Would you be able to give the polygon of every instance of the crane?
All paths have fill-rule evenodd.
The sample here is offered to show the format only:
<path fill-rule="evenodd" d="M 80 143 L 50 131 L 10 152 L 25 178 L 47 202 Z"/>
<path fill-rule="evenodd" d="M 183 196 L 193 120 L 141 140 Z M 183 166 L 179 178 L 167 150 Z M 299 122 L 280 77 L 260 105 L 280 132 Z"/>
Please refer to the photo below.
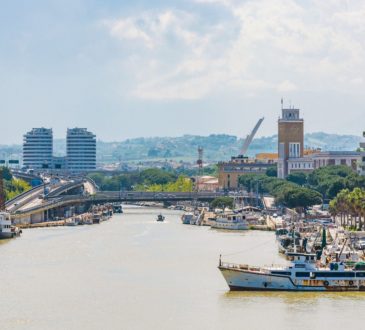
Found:
<path fill-rule="evenodd" d="M 240 155 L 244 156 L 247 152 L 248 149 L 251 144 L 253 139 L 261 125 L 264 120 L 264 116 L 263 118 L 260 118 L 259 120 L 252 131 L 251 134 L 247 135 L 247 136 L 240 151 Z"/>

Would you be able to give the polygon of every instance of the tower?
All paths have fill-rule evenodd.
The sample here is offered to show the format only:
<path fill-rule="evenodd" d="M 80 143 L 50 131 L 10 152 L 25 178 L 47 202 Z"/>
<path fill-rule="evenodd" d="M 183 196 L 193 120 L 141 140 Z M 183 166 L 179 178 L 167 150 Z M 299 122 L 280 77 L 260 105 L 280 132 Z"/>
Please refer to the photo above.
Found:
<path fill-rule="evenodd" d="M 73 128 L 71 129 L 67 129 L 67 137 L 66 141 L 67 157 L 67 167 L 69 171 L 74 172 L 84 172 L 91 171 L 96 169 L 96 136 L 85 128 Z"/>
<path fill-rule="evenodd" d="M 288 160 L 295 158 L 302 158 L 304 149 L 304 120 L 300 116 L 300 110 L 293 108 L 282 108 L 282 115 L 278 122 L 278 152 L 279 156 L 278 163 L 278 178 L 285 178 L 288 174 Z"/>
<path fill-rule="evenodd" d="M 23 166 L 34 169 L 46 169 L 51 168 L 53 151 L 53 136 L 52 129 L 48 129 L 41 127 L 43 128 L 34 128 L 29 132 L 24 135 L 23 146 Z"/>
<path fill-rule="evenodd" d="M 203 174 L 203 148 L 199 146 L 198 149 L 198 158 L 197 162 L 198 166 L 198 176 L 202 176 Z"/>

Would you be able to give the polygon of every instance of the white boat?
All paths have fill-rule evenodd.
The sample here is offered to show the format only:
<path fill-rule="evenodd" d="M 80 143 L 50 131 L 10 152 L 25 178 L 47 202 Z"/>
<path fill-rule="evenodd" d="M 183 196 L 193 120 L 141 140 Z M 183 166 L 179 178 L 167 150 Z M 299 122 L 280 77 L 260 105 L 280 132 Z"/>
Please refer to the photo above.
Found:
<path fill-rule="evenodd" d="M 239 264 L 225 263 L 220 260 L 219 264 L 219 268 L 231 291 L 365 291 L 365 263 L 357 263 L 351 268 L 345 267 L 345 262 L 331 262 L 328 267 L 320 267 L 316 265 L 316 254 L 287 253 L 293 260 L 291 264 L 285 267 L 255 267 Z"/>
<path fill-rule="evenodd" d="M 186 224 L 195 225 L 198 218 L 198 216 L 192 212 L 186 212 L 181 216 L 181 220 L 183 224 Z"/>
<path fill-rule="evenodd" d="M 19 236 L 21 232 L 17 227 L 13 226 L 12 225 L 11 220 L 10 213 L 6 212 L 0 212 L 0 239 L 4 239 L 11 238 L 17 236 Z"/>
<path fill-rule="evenodd" d="M 229 213 L 221 213 L 223 214 L 218 214 L 215 220 L 211 221 L 211 227 L 216 229 L 235 230 L 247 230 L 248 228 L 248 223 L 245 218 L 245 216 L 241 214 Z"/>
<path fill-rule="evenodd" d="M 190 224 L 192 219 L 193 219 L 194 215 L 192 212 L 186 212 L 181 216 L 181 220 L 183 224 Z"/>
<path fill-rule="evenodd" d="M 67 226 L 75 226 L 79 225 L 79 221 L 77 217 L 72 217 L 72 218 L 67 220 L 66 223 Z"/>

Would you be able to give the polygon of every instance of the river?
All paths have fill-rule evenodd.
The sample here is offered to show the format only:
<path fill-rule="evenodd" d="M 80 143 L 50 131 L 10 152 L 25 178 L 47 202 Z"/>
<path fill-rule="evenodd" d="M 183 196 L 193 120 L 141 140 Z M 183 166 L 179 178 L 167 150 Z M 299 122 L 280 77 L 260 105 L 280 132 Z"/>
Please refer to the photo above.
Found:
<path fill-rule="evenodd" d="M 0 307 L 1 329 L 160 329 L 332 329 L 361 328 L 365 321 L 365 293 L 230 293 L 223 278 L 217 268 L 219 254 L 232 254 L 223 260 L 261 265 L 285 263 L 284 259 L 278 255 L 273 233 L 256 231 L 236 232 L 221 232 L 205 227 L 181 225 L 179 211 L 163 210 L 167 220 L 163 223 L 155 222 L 158 209 L 125 207 L 125 212 L 100 225 L 33 229 L 24 230 L 23 237 L 9 241 L 2 241 L 0 245 L 0 272 L 1 290 Z"/>

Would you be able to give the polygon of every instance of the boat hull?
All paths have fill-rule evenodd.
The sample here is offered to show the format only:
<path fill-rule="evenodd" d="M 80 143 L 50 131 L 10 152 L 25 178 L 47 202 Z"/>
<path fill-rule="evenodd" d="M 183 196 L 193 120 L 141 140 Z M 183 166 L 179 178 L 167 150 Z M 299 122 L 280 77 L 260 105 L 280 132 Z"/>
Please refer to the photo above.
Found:
<path fill-rule="evenodd" d="M 211 225 L 211 228 L 217 229 L 232 230 L 247 230 L 249 229 L 247 225 L 243 223 L 230 224 L 222 223 L 215 223 Z"/>
<path fill-rule="evenodd" d="M 300 280 L 302 281 L 292 280 L 290 276 L 284 276 L 272 275 L 268 273 L 264 273 L 248 271 L 223 267 L 219 267 L 219 268 L 231 291 L 312 291 L 310 292 L 316 291 L 320 292 L 327 291 L 365 291 L 365 281 L 355 279 L 352 281 L 337 281 L 315 280 Z"/>

